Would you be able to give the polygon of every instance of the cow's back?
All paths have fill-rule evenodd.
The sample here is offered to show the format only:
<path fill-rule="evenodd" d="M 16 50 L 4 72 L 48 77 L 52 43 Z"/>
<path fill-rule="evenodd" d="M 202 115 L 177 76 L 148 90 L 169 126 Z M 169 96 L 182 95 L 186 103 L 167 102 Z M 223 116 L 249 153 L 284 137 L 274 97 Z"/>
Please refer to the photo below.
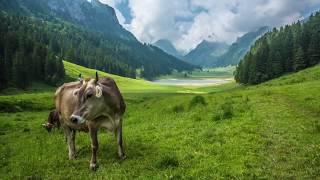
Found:
<path fill-rule="evenodd" d="M 111 103 L 109 100 L 107 96 L 107 101 L 112 104 L 110 105 L 116 108 L 114 109 L 120 113 L 120 114 L 124 114 L 126 107 L 126 105 L 120 91 L 115 82 L 112 78 L 106 77 L 102 77 L 104 78 L 100 78 L 98 82 L 107 88 L 104 89 L 104 90 L 106 93 L 111 94 L 112 99 Z"/>

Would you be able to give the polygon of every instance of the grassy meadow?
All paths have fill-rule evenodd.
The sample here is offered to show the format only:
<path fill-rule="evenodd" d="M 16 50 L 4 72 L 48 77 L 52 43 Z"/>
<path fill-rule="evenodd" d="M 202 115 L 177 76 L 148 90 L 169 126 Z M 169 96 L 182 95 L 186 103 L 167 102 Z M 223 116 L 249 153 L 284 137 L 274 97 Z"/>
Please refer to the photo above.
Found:
<path fill-rule="evenodd" d="M 13 89 L 7 90 L 0 95 L 0 179 L 90 179 L 94 178 L 105 179 L 259 179 L 320 179 L 320 65 L 256 86 L 240 86 L 233 83 L 218 86 L 196 87 L 166 86 L 158 85 L 142 80 L 134 80 L 99 72 L 101 76 L 112 76 L 118 84 L 125 98 L 127 105 L 124 121 L 124 141 L 127 159 L 121 162 L 117 157 L 116 139 L 112 134 L 101 131 L 99 135 L 99 144 L 98 159 L 99 169 L 95 172 L 89 171 L 89 162 L 91 154 L 90 141 L 88 134 L 81 132 L 77 133 L 76 138 L 77 155 L 75 160 L 68 160 L 68 151 L 63 132 L 57 129 L 48 134 L 40 125 L 46 121 L 50 109 L 53 108 L 52 96 L 55 89 L 50 87 L 40 85 L 23 92 Z M 86 77 L 94 75 L 94 71 L 64 61 L 67 76 L 66 80 L 75 79 L 80 72 Z"/>
<path fill-rule="evenodd" d="M 173 79 L 177 78 L 182 79 L 205 79 L 210 78 L 208 79 L 215 78 L 220 78 L 228 79 L 233 78 L 233 73 L 235 70 L 235 66 L 229 66 L 225 67 L 209 68 L 204 68 L 201 70 L 198 69 L 191 72 L 173 72 L 172 74 L 168 75 L 160 76 L 159 79 Z"/>

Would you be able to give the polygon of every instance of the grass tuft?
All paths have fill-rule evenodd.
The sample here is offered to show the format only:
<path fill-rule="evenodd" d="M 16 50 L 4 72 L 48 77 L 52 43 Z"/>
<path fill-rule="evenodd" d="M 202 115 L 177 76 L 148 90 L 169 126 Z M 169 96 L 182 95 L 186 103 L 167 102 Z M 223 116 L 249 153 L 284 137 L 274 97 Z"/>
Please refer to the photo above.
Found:
<path fill-rule="evenodd" d="M 199 95 L 198 95 L 194 97 L 193 97 L 191 101 L 190 102 L 189 107 L 190 109 L 196 106 L 197 106 L 201 105 L 206 106 L 207 104 L 204 97 Z"/>
<path fill-rule="evenodd" d="M 234 115 L 234 110 L 233 105 L 234 103 L 231 98 L 226 98 L 223 103 L 219 106 L 217 113 L 214 115 L 213 120 L 216 121 L 227 119 L 229 119 L 233 117 Z"/>
<path fill-rule="evenodd" d="M 176 113 L 180 113 L 185 111 L 184 106 L 182 105 L 177 105 L 173 107 L 173 112 Z"/>
<path fill-rule="evenodd" d="M 160 169 L 174 168 L 179 166 L 179 162 L 177 157 L 174 155 L 166 155 L 162 156 L 157 162 L 156 160 L 156 167 Z"/>

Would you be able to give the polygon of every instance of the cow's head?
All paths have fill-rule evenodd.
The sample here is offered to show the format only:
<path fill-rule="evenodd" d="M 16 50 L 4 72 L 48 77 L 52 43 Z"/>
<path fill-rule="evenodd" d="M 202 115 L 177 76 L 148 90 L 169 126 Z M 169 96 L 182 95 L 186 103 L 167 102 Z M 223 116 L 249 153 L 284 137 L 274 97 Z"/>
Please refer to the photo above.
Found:
<path fill-rule="evenodd" d="M 76 124 L 82 124 L 86 122 L 84 121 L 89 121 L 98 118 L 106 107 L 106 106 L 103 99 L 103 92 L 101 84 L 98 83 L 98 74 L 96 71 L 96 78 L 94 79 L 89 79 L 85 81 L 82 82 L 82 86 L 78 89 L 75 90 L 73 94 L 77 100 L 77 104 L 73 113 L 70 118 L 71 121 Z"/>
<path fill-rule="evenodd" d="M 60 126 L 59 115 L 57 111 L 55 110 L 54 110 L 50 112 L 48 118 L 47 123 L 41 125 L 49 132 L 51 132 L 51 131 L 54 127 L 58 127 L 59 128 Z"/>

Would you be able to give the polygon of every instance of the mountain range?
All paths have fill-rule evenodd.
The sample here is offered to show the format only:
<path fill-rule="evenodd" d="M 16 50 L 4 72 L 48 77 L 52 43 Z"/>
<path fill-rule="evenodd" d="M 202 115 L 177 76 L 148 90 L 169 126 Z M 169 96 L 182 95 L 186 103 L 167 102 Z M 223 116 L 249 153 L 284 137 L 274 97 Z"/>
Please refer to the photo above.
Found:
<path fill-rule="evenodd" d="M 191 50 L 188 54 L 183 57 L 183 59 L 190 63 L 197 65 L 204 66 L 210 66 L 218 61 L 221 56 L 225 53 L 226 53 L 229 47 L 229 45 L 223 42 L 212 42 L 204 40 L 195 48 L 196 49 Z"/>
<path fill-rule="evenodd" d="M 205 67 L 215 67 L 232 65 L 236 65 L 244 56 L 257 39 L 264 34 L 270 29 L 266 27 L 262 27 L 255 31 L 249 32 L 240 37 L 238 37 L 236 41 L 230 45 L 223 42 L 220 42 L 204 40 L 199 44 L 192 50 L 187 54 L 183 56 L 176 50 L 169 40 L 160 40 L 153 44 L 162 49 L 166 52 L 189 63 L 200 66 Z"/>
<path fill-rule="evenodd" d="M 187 54 L 183 59 L 188 62 L 197 65 L 207 67 L 217 67 L 222 66 L 235 65 L 239 63 L 239 62 L 249 50 L 251 45 L 261 36 L 268 31 L 269 27 L 262 27 L 255 31 L 249 32 L 238 38 L 237 38 L 236 42 L 232 43 L 230 46 L 224 43 L 220 42 L 215 42 L 203 41 L 194 49 Z"/>
<path fill-rule="evenodd" d="M 137 69 L 143 69 L 142 76 L 149 79 L 162 74 L 168 74 L 174 69 L 179 71 L 186 70 L 191 70 L 196 67 L 173 56 L 169 55 L 153 45 L 145 44 L 140 43 L 134 36 L 134 35 L 122 27 L 119 23 L 113 8 L 105 4 L 103 4 L 98 0 L 91 0 L 91 2 L 84 0 L 12 0 L 8 1 L 0 1 L 0 11 L 13 16 L 20 16 L 39 22 L 45 22 L 40 25 L 46 26 L 41 29 L 41 33 L 47 35 L 44 29 L 52 31 L 50 35 L 52 39 L 41 41 L 51 47 L 51 43 L 59 48 L 55 48 L 58 54 L 67 57 L 69 51 L 72 51 L 66 60 L 88 67 L 106 71 L 115 67 L 118 67 L 116 72 L 120 75 L 127 75 L 123 71 L 130 69 L 134 71 Z M 56 26 L 54 30 L 48 26 Z M 33 29 L 32 24 L 29 29 Z"/>
<path fill-rule="evenodd" d="M 217 63 L 210 63 L 211 66 L 222 66 L 233 65 L 237 65 L 239 62 L 245 55 L 250 49 L 250 47 L 254 44 L 257 39 L 266 33 L 269 29 L 269 27 L 265 26 L 264 26 L 255 31 L 249 32 L 238 38 L 237 38 L 236 42 L 232 43 L 227 52 L 220 57 L 218 61 L 215 62 Z"/>
<path fill-rule="evenodd" d="M 177 58 L 182 59 L 183 55 L 179 52 L 169 40 L 165 39 L 161 39 L 152 44 L 158 47 L 167 53 L 176 57 Z"/>

